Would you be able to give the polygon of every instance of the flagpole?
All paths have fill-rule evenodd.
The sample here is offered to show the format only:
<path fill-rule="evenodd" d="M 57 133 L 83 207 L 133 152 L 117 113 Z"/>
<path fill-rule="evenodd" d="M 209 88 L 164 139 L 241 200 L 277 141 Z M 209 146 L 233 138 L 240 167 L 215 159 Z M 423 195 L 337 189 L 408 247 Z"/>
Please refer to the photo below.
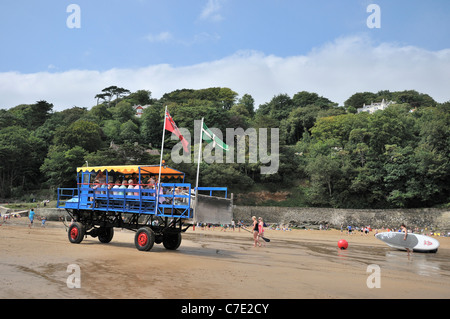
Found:
<path fill-rule="evenodd" d="M 160 159 L 159 174 L 158 178 L 158 182 L 157 193 L 155 197 L 156 198 L 155 209 L 155 215 L 157 215 L 159 203 L 159 198 L 161 179 L 161 173 L 163 154 L 164 144 L 165 136 L 166 122 L 167 106 L 165 107 L 164 116 L 163 130 L 162 141 L 161 152 Z"/>
<path fill-rule="evenodd" d="M 196 213 L 195 215 L 196 211 L 198 202 L 198 191 L 199 175 L 199 171 L 201 159 L 202 144 L 203 128 L 204 119 L 203 117 L 201 121 L 200 132 L 200 137 L 198 151 L 198 157 L 196 183 L 195 194 L 194 219 L 194 223 L 196 223 L 196 217 L 195 219 Z"/>

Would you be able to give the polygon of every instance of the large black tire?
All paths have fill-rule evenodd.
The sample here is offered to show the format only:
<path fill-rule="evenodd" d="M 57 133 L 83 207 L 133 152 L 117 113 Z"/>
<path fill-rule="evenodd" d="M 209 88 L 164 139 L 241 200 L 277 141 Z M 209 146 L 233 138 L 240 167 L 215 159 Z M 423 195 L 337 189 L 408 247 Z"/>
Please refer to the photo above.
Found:
<path fill-rule="evenodd" d="M 173 233 L 168 232 L 163 235 L 163 245 L 166 249 L 171 250 L 175 250 L 180 246 L 181 242 L 181 232 Z"/>
<path fill-rule="evenodd" d="M 149 251 L 153 246 L 155 242 L 155 235 L 152 229 L 148 227 L 143 227 L 139 229 L 138 229 L 135 235 L 135 245 L 138 250 L 143 251 Z"/>
<path fill-rule="evenodd" d="M 85 226 L 78 222 L 74 222 L 69 226 L 68 233 L 69 242 L 78 244 L 81 243 L 85 235 Z"/>
<path fill-rule="evenodd" d="M 112 227 L 102 227 L 99 229 L 98 238 L 101 243 L 109 243 L 112 239 L 114 235 L 114 228 Z"/>

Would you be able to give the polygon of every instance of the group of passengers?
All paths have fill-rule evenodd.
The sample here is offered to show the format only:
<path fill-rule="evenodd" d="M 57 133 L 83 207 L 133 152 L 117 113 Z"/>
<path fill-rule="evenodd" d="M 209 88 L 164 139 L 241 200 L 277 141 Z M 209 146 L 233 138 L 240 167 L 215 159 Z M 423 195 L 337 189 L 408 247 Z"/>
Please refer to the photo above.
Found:
<path fill-rule="evenodd" d="M 139 190 L 143 190 L 141 192 L 142 196 L 156 196 L 158 179 L 151 177 L 144 179 L 140 185 L 134 173 L 128 180 L 124 176 L 123 180 L 117 179 L 113 185 L 106 182 L 106 178 L 103 172 L 99 172 L 94 181 L 93 189 L 95 190 L 95 194 L 107 194 L 107 189 L 111 190 L 110 194 L 118 196 L 139 196 Z M 176 187 L 175 190 L 171 187 L 160 187 L 159 195 L 170 194 L 174 193 L 176 195 L 186 195 L 189 193 L 180 187 Z M 181 204 L 186 198 L 180 198 L 175 196 L 175 204 Z M 165 197 L 159 197 L 160 204 L 164 203 L 166 199 Z M 167 198 L 168 201 L 171 198 Z"/>

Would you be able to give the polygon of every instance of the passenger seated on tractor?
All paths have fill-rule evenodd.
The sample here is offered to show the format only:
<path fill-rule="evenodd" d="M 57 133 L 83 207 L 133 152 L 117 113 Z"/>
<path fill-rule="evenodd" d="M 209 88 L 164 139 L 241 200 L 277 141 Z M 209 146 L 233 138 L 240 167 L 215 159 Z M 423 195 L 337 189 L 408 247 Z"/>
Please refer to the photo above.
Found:
<path fill-rule="evenodd" d="M 120 180 L 118 179 L 117 179 L 113 187 L 111 188 L 113 189 L 112 195 L 119 195 L 120 192 L 116 191 L 114 191 L 115 189 L 119 189 L 121 184 Z"/>
<path fill-rule="evenodd" d="M 178 197 L 174 197 L 174 204 L 177 205 L 182 205 L 183 203 L 183 199 L 185 198 Z M 175 192 L 175 196 L 179 195 L 183 195 L 182 191 L 180 187 L 176 187 Z"/>
<path fill-rule="evenodd" d="M 93 187 L 92 188 L 96 191 L 94 191 L 96 195 L 99 194 L 101 194 L 101 191 L 100 190 L 96 190 L 101 187 L 101 185 L 98 180 L 95 180 L 93 184 Z"/>
<path fill-rule="evenodd" d="M 140 184 L 136 184 L 134 187 L 134 189 L 137 190 L 141 189 L 141 185 Z M 137 193 L 135 190 L 134 194 L 134 196 L 139 196 L 139 190 Z"/>
<path fill-rule="evenodd" d="M 101 190 L 96 190 L 101 187 L 101 186 L 98 180 L 96 179 L 93 184 L 92 188 L 94 191 L 95 195 L 97 195 L 101 194 Z M 97 203 L 94 203 L 90 206 L 90 208 L 97 207 Z M 89 200 L 90 201 L 94 201 L 94 197 L 90 197 Z M 95 204 L 95 206 L 93 205 Z"/>
<path fill-rule="evenodd" d="M 123 180 L 122 183 L 122 185 L 118 188 L 122 189 L 126 189 L 127 188 L 126 185 L 126 180 Z M 124 194 L 124 192 L 122 191 L 117 195 L 123 196 Z"/>
<path fill-rule="evenodd" d="M 106 182 L 105 180 L 102 184 L 101 182 L 101 189 L 102 187 L 101 194 L 102 194 L 106 195 L 107 193 L 107 189 L 110 189 L 111 188 Z"/>
<path fill-rule="evenodd" d="M 155 184 L 154 186 L 153 184 L 152 188 L 153 192 L 152 191 L 152 196 L 156 198 L 157 189 Z"/>
<path fill-rule="evenodd" d="M 128 181 L 128 188 L 126 189 L 130 190 L 134 189 L 133 180 L 131 179 L 129 180 Z M 133 196 L 134 194 L 134 192 L 129 192 L 128 190 L 127 195 L 128 196 Z"/>
<path fill-rule="evenodd" d="M 103 172 L 101 171 L 100 170 L 95 178 L 95 180 L 96 180 L 101 183 L 106 183 L 106 178 Z"/>
<path fill-rule="evenodd" d="M 155 186 L 154 184 L 147 184 L 147 186 L 145 188 L 149 190 L 149 191 L 145 193 L 145 196 L 148 196 L 155 197 L 156 193 Z"/>
<path fill-rule="evenodd" d="M 159 204 L 163 204 L 165 202 L 166 198 L 161 196 L 159 196 Z M 161 186 L 159 189 L 159 195 L 164 195 L 163 187 Z"/>

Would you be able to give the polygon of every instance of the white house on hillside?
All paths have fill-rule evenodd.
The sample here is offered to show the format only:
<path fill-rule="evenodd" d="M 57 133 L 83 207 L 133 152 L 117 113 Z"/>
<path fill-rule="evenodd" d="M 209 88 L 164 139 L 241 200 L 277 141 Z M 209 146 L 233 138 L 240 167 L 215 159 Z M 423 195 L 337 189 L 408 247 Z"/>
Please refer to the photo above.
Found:
<path fill-rule="evenodd" d="M 358 113 L 363 112 L 365 112 L 374 113 L 375 111 L 382 110 L 386 109 L 389 105 L 394 104 L 397 102 L 391 101 L 387 102 L 383 99 L 381 103 L 373 103 L 373 101 L 371 105 L 366 105 L 364 104 L 362 108 L 358 108 L 357 111 Z"/>

